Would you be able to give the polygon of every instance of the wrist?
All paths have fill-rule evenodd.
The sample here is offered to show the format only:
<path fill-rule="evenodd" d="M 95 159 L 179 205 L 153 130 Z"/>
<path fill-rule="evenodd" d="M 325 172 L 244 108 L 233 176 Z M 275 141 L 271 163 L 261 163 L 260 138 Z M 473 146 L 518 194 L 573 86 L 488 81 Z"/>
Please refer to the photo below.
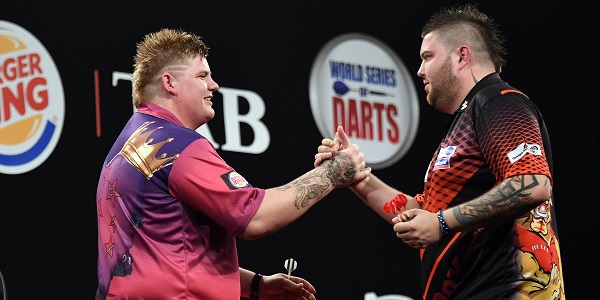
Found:
<path fill-rule="evenodd" d="M 259 290 L 260 282 L 263 276 L 263 275 L 257 273 L 256 272 L 252 280 L 251 285 L 249 296 L 249 299 L 255 300 L 259 299 Z"/>
<path fill-rule="evenodd" d="M 445 221 L 443 211 L 439 211 L 437 214 L 437 217 L 440 225 L 441 233 L 442 236 L 445 236 L 451 233 L 450 229 Z"/>

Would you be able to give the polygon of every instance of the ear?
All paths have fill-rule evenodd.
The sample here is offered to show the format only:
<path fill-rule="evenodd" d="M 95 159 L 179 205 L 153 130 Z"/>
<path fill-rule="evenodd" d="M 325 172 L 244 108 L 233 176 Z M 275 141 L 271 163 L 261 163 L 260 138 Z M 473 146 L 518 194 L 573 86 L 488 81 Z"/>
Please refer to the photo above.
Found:
<path fill-rule="evenodd" d="M 163 88 L 170 94 L 173 95 L 177 95 L 177 93 L 174 86 L 174 77 L 169 73 L 163 73 L 161 77 L 161 80 Z"/>
<path fill-rule="evenodd" d="M 463 67 L 467 65 L 471 62 L 472 58 L 472 53 L 471 49 L 468 46 L 464 45 L 457 48 L 456 52 L 458 56 L 458 63 L 460 67 Z"/>

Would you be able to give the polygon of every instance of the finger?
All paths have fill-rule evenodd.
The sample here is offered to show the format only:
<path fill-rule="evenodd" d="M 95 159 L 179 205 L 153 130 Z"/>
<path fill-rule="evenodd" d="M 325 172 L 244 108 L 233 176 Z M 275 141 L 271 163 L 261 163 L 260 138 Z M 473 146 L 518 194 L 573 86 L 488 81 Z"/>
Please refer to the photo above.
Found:
<path fill-rule="evenodd" d="M 402 212 L 399 216 L 403 222 L 405 222 L 410 221 L 412 217 L 411 216 L 410 212 L 409 211 L 406 211 Z"/>
<path fill-rule="evenodd" d="M 318 146 L 317 152 L 320 153 L 328 153 L 332 152 L 333 147 L 326 145 L 322 145 Z"/>
<path fill-rule="evenodd" d="M 285 289 L 289 292 L 291 292 L 301 295 L 305 293 L 305 290 L 302 283 L 298 283 L 292 282 L 294 284 L 286 284 L 286 286 L 284 286 L 284 290 Z"/>
<path fill-rule="evenodd" d="M 323 138 L 322 141 L 322 145 L 330 147 L 333 145 L 333 140 L 332 140 L 328 138 Z"/>
<path fill-rule="evenodd" d="M 406 228 L 405 229 L 406 225 L 402 223 L 404 222 L 398 222 L 393 225 L 393 230 L 399 238 L 404 238 L 402 239 L 408 238 L 407 234 L 408 232 Z"/>
<path fill-rule="evenodd" d="M 316 292 L 312 286 L 307 288 L 308 282 L 303 283 L 301 282 L 297 283 L 293 286 L 283 286 L 283 287 L 286 291 L 284 300 L 285 299 L 316 299 L 313 294 Z"/>
<path fill-rule="evenodd" d="M 345 132 L 344 131 L 342 126 L 338 126 L 336 133 L 336 137 L 334 141 L 339 150 L 345 149 L 349 147 L 350 146 L 350 142 Z"/>
<path fill-rule="evenodd" d="M 310 293 L 316 293 L 316 289 L 315 288 L 311 283 L 304 279 L 299 277 L 293 276 L 291 276 L 290 279 L 291 280 L 297 283 L 301 283 L 303 289 Z"/>
<path fill-rule="evenodd" d="M 315 168 L 316 167 L 320 165 L 322 161 L 321 158 L 316 158 L 313 164 Z"/>
<path fill-rule="evenodd" d="M 321 164 L 324 160 L 331 158 L 332 154 L 333 153 L 330 152 L 326 153 L 319 153 L 315 155 L 314 167 L 316 167 Z"/>

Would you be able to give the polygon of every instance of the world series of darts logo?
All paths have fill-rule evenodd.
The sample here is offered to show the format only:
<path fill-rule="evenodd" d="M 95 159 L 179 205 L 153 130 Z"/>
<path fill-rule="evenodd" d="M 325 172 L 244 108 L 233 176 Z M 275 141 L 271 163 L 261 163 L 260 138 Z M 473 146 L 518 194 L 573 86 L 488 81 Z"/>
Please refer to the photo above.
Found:
<path fill-rule="evenodd" d="M 366 34 L 351 33 L 339 36 L 329 41 L 321 50 L 314 61 L 311 73 L 309 89 L 312 113 L 316 123 L 323 137 L 333 137 L 338 126 L 343 126 L 348 136 L 356 143 L 366 155 L 367 163 L 374 169 L 386 168 L 397 162 L 409 149 L 416 135 L 419 117 L 419 109 L 416 88 L 409 73 L 401 60 L 389 47 L 379 40 Z"/>
<path fill-rule="evenodd" d="M 60 137 L 64 120 L 64 97 L 61 79 L 57 69 L 51 57 L 43 45 L 30 32 L 15 24 L 0 20 L 0 173 L 11 174 L 20 174 L 33 170 L 43 163 L 53 151 Z"/>

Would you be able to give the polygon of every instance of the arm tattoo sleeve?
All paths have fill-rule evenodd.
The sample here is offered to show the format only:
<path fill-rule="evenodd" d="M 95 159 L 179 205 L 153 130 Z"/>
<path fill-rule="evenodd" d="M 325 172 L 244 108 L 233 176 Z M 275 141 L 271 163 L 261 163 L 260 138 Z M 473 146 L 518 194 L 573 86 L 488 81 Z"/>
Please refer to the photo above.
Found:
<path fill-rule="evenodd" d="M 542 184 L 537 180 L 535 175 L 524 175 L 513 177 L 503 182 L 488 192 L 477 198 L 453 208 L 453 212 L 458 222 L 464 225 L 478 226 L 501 223 L 507 220 L 513 220 L 521 216 L 532 209 L 540 203 L 531 196 L 531 189 Z"/>
<path fill-rule="evenodd" d="M 294 204 L 298 209 L 309 206 L 310 201 L 317 201 L 325 197 L 330 187 L 338 187 L 348 185 L 353 179 L 356 172 L 352 158 L 342 152 L 338 152 L 329 160 L 320 166 L 307 173 L 287 184 L 276 189 L 285 190 L 295 187 L 294 198 Z"/>

